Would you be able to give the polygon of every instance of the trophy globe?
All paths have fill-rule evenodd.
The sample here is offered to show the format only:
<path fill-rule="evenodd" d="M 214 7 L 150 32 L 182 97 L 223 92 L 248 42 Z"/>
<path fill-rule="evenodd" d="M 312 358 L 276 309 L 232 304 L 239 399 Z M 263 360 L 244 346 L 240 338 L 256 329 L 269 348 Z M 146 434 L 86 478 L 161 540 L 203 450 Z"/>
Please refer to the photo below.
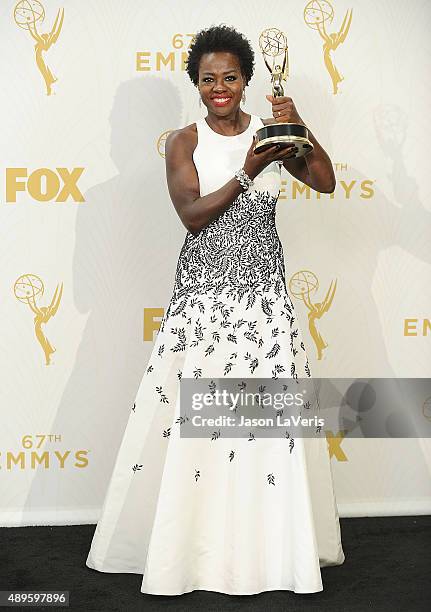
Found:
<path fill-rule="evenodd" d="M 16 5 L 14 9 L 14 19 L 16 24 L 20 27 L 24 29 L 30 30 L 33 25 L 33 28 L 38 21 L 43 22 L 45 15 L 45 11 L 41 3 L 37 0 L 20 0 Z"/>
<path fill-rule="evenodd" d="M 20 301 L 26 303 L 30 302 L 34 304 L 36 297 L 42 296 L 44 292 L 44 286 L 42 280 L 37 275 L 29 274 L 24 274 L 17 279 L 14 285 L 14 296 Z"/>
<path fill-rule="evenodd" d="M 325 0 L 312 0 L 304 7 L 304 22 L 312 29 L 318 30 L 326 22 L 332 22 L 334 15 L 334 10 L 330 3 Z"/>
<path fill-rule="evenodd" d="M 299 299 L 303 299 L 304 294 L 308 296 L 313 292 L 317 290 L 319 286 L 318 280 L 314 273 L 308 270 L 302 270 L 295 273 L 290 280 L 289 285 L 289 290 L 291 294 L 295 297 Z"/>

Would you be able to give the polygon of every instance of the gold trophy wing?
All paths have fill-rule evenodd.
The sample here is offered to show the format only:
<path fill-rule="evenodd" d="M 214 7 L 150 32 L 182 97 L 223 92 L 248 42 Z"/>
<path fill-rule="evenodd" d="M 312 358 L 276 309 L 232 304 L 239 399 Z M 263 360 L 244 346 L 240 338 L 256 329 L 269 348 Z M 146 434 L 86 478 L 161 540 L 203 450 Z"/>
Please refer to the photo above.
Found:
<path fill-rule="evenodd" d="M 63 289 L 63 284 L 62 282 L 59 295 L 57 297 L 58 290 L 58 286 L 56 287 L 55 292 L 52 299 L 50 304 L 47 310 L 48 312 L 49 318 L 50 318 L 55 315 L 59 307 L 60 302 L 61 300 Z"/>
<path fill-rule="evenodd" d="M 334 40 L 335 38 L 335 42 L 334 49 L 345 40 L 347 36 L 351 24 L 352 18 L 352 9 L 349 9 L 346 13 L 342 24 L 339 32 L 335 35 Z M 347 25 L 346 22 L 347 18 L 348 20 Z"/>
<path fill-rule="evenodd" d="M 56 42 L 59 36 L 62 26 L 64 18 L 64 9 L 59 9 L 52 29 L 48 36 L 47 45 L 49 47 Z M 61 14 L 61 19 L 60 17 Z M 59 21 L 60 18 L 60 23 Z"/>

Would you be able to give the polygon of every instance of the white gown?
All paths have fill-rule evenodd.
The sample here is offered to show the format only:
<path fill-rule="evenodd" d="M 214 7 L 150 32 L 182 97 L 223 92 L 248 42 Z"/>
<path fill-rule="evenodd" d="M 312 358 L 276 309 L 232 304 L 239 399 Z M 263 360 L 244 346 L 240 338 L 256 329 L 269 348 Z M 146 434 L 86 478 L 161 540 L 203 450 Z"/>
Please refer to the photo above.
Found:
<path fill-rule="evenodd" d="M 196 235 L 187 232 L 178 260 L 172 298 L 166 311 L 128 421 L 86 563 L 88 567 L 104 572 L 127 572 L 143 574 L 142 593 L 176 595 L 198 589 L 241 595 L 281 589 L 302 593 L 323 591 L 320 567 L 344 563 L 339 523 L 326 438 L 296 438 L 293 446 L 284 438 L 180 438 L 179 389 L 181 377 L 290 378 L 311 376 L 305 347 L 292 302 L 286 290 L 283 251 L 275 225 L 275 210 L 281 184 L 280 169 L 275 162 L 256 177 L 253 188 L 242 194 L 226 211 Z M 198 143 L 193 156 L 199 177 L 201 197 L 219 188 L 242 166 L 254 132 L 263 125 L 261 119 L 253 114 L 248 129 L 237 136 L 223 136 L 213 131 L 203 119 L 197 122 Z"/>

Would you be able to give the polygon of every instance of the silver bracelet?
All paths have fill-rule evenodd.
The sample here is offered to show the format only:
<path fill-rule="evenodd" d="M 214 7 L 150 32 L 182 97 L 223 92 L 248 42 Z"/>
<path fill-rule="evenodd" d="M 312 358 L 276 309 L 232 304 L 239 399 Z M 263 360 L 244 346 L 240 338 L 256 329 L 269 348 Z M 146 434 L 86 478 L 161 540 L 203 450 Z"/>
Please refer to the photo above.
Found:
<path fill-rule="evenodd" d="M 255 184 L 254 183 L 252 179 L 247 175 L 243 168 L 241 168 L 236 171 L 234 175 L 236 177 L 244 191 L 246 191 L 251 187 Z"/>

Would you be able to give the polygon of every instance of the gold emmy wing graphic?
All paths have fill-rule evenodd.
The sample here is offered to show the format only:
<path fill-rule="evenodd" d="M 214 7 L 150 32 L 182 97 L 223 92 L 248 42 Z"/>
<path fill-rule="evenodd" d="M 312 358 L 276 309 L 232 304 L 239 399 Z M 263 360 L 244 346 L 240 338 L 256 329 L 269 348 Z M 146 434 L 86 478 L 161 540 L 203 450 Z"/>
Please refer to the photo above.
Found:
<path fill-rule="evenodd" d="M 311 28 L 318 31 L 323 41 L 323 48 L 324 62 L 332 81 L 333 87 L 333 94 L 338 94 L 338 84 L 345 79 L 334 66 L 331 55 L 346 38 L 349 31 L 352 19 L 352 8 L 347 11 L 340 29 L 337 33 L 327 33 L 325 23 L 332 23 L 334 15 L 334 10 L 331 4 L 325 0 L 312 0 L 306 4 L 304 11 L 304 22 Z"/>
<path fill-rule="evenodd" d="M 51 354 L 56 351 L 44 334 L 41 324 L 46 324 L 57 312 L 63 292 L 63 282 L 59 291 L 58 284 L 49 306 L 36 306 L 36 298 L 38 299 L 44 294 L 44 286 L 42 281 L 38 276 L 31 274 L 26 274 L 19 277 L 16 281 L 14 287 L 14 295 L 20 301 L 28 305 L 35 315 L 34 320 L 35 334 L 45 354 L 45 365 L 50 365 L 51 361 Z"/>
<path fill-rule="evenodd" d="M 289 288 L 292 295 L 298 299 L 302 300 L 309 311 L 308 316 L 310 334 L 313 339 L 317 349 L 317 359 L 321 361 L 323 350 L 329 346 L 325 341 L 316 327 L 316 319 L 320 319 L 330 308 L 335 294 L 337 281 L 331 281 L 329 288 L 323 301 L 314 303 L 311 301 L 310 294 L 319 288 L 319 283 L 317 278 L 313 272 L 306 270 L 302 270 L 295 273 L 291 278 L 289 282 Z"/>
<path fill-rule="evenodd" d="M 39 33 L 36 26 L 37 22 L 42 23 L 45 17 L 45 10 L 41 3 L 37 0 L 20 0 L 16 5 L 14 9 L 14 19 L 16 24 L 20 27 L 29 31 L 31 35 L 36 42 L 35 47 L 35 56 L 37 66 L 43 77 L 45 82 L 47 95 L 52 95 L 52 84 L 58 80 L 53 74 L 50 69 L 45 63 L 43 54 L 57 41 L 62 27 L 64 16 L 64 9 L 59 9 L 54 24 L 50 33 Z"/>

